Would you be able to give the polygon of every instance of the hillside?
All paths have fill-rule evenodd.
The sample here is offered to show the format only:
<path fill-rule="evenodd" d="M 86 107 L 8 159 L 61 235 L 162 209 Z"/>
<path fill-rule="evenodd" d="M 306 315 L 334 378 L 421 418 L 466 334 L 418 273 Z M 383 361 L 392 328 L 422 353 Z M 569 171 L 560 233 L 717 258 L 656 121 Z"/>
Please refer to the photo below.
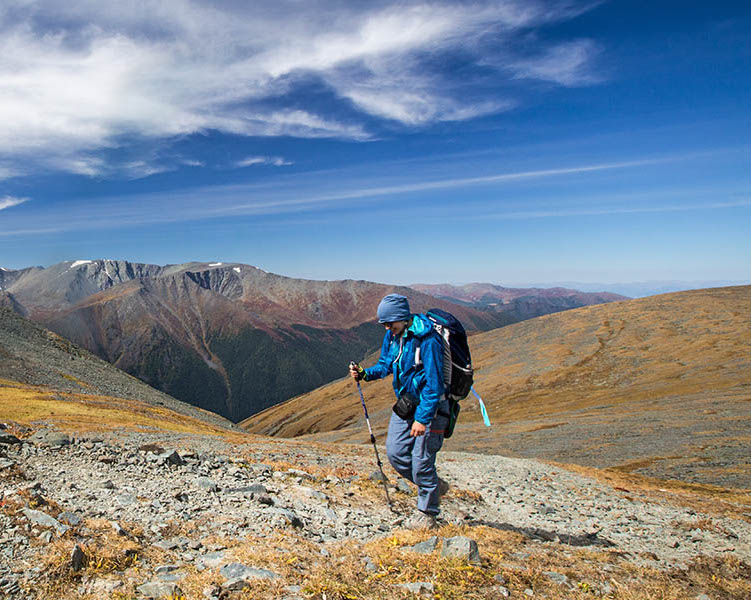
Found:
<path fill-rule="evenodd" d="M 232 423 L 215 414 L 193 407 L 154 389 L 56 334 L 43 328 L 0 306 L 0 420 L 24 418 L 31 421 L 43 418 L 57 424 L 80 427 L 156 427 L 179 431 L 226 432 L 236 429 Z"/>
<path fill-rule="evenodd" d="M 751 467 L 747 459 L 751 417 L 751 286 L 684 292 L 588 307 L 542 317 L 469 337 L 476 371 L 476 387 L 488 405 L 493 427 L 489 430 L 482 425 L 476 403 L 471 397 L 464 402 L 461 421 L 447 448 L 508 455 L 536 457 L 601 467 L 611 467 L 666 478 L 739 487 L 751 487 Z M 360 405 L 352 382 L 344 378 L 320 389 L 263 412 L 241 424 L 249 431 L 289 437 L 310 434 L 316 439 L 365 442 Z M 379 435 L 383 436 L 394 395 L 387 380 L 363 386 L 371 415 Z"/>

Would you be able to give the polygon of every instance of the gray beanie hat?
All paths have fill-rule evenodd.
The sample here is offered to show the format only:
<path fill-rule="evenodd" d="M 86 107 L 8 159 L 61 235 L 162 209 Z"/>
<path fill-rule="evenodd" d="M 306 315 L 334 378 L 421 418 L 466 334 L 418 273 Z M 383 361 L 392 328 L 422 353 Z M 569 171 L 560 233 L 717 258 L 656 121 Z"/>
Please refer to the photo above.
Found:
<path fill-rule="evenodd" d="M 389 294 L 382 299 L 377 310 L 377 315 L 380 323 L 389 323 L 397 321 L 407 321 L 411 315 L 410 308 L 406 297 L 398 294 Z"/>

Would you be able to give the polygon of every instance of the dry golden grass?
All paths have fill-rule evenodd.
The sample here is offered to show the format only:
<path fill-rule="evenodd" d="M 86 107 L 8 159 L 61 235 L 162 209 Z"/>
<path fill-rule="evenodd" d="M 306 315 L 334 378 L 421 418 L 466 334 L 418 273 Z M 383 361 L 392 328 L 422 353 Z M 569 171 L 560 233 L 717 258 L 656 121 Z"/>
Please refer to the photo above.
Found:
<path fill-rule="evenodd" d="M 191 417 L 179 414 L 162 407 L 153 406 L 127 399 L 57 391 L 41 386 L 32 386 L 7 380 L 0 379 L 0 420 L 13 421 L 27 426 L 40 421 L 54 424 L 62 430 L 72 432 L 105 431 L 123 427 L 135 430 L 146 428 L 186 433 L 197 433 L 221 435 L 228 434 L 227 430 L 212 426 Z"/>
<path fill-rule="evenodd" d="M 524 591 L 531 588 L 537 596 L 555 600 L 603 597 L 615 600 L 684 600 L 707 592 L 713 599 L 746 600 L 751 596 L 751 567 L 732 558 L 698 560 L 686 569 L 659 570 L 639 565 L 627 552 L 596 548 L 578 548 L 536 541 L 518 532 L 485 527 L 448 525 L 434 532 L 399 530 L 364 543 L 355 541 L 326 545 L 327 553 L 321 554 L 321 546 L 290 530 L 281 530 L 266 536 L 241 540 L 212 537 L 203 540 L 205 544 L 217 543 L 227 548 L 226 559 L 278 573 L 280 579 L 253 581 L 245 591 L 227 598 L 285 598 L 289 584 L 301 586 L 303 596 L 312 600 L 394 600 L 413 597 L 397 585 L 419 581 L 432 582 L 437 600 L 476 600 L 501 597 L 497 589 L 499 576 L 513 597 L 523 597 Z M 173 563 L 181 557 L 147 544 L 137 524 L 123 523 L 127 536 L 117 535 L 106 520 L 87 520 L 87 541 L 82 546 L 86 558 L 79 572 L 73 572 L 69 558 L 76 543 L 72 531 L 49 545 L 37 544 L 45 580 L 34 589 L 40 600 L 93 600 L 102 594 L 79 592 L 79 584 L 102 578 L 123 583 L 110 597 L 119 599 L 134 598 L 138 584 L 153 579 L 152 570 L 156 565 Z M 469 565 L 457 559 L 441 557 L 440 549 L 427 556 L 409 551 L 409 547 L 433 535 L 445 538 L 463 534 L 477 541 L 482 561 L 479 565 Z M 199 570 L 188 564 L 179 583 L 184 599 L 201 598 L 205 587 L 225 583 L 217 569 Z M 195 524 L 182 522 L 169 525 L 163 536 L 184 535 L 196 537 Z M 566 585 L 553 582 L 546 572 L 562 573 L 569 579 Z M 694 524 L 710 527 L 709 521 Z M 1 510 L 14 514 L 7 505 Z M 366 559 L 375 567 L 368 570 Z"/>

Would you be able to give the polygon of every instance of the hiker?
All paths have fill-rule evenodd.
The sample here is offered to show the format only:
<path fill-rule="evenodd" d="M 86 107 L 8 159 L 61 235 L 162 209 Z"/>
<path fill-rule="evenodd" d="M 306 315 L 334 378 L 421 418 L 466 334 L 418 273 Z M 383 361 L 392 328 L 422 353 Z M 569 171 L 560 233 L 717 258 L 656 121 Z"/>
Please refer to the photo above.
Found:
<path fill-rule="evenodd" d="M 388 459 L 397 472 L 418 486 L 417 512 L 404 524 L 410 528 L 435 528 L 440 498 L 447 490 L 449 485 L 437 476 L 435 464 L 436 456 L 442 445 L 448 420 L 448 402 L 444 396 L 442 343 L 431 322 L 422 314 L 411 314 L 407 298 L 398 294 L 389 294 L 382 299 L 377 310 L 378 321 L 386 328 L 379 361 L 372 367 L 365 369 L 354 363 L 350 367 L 350 374 L 357 381 L 373 381 L 393 373 L 393 386 L 397 399 L 390 418 L 386 446 Z"/>

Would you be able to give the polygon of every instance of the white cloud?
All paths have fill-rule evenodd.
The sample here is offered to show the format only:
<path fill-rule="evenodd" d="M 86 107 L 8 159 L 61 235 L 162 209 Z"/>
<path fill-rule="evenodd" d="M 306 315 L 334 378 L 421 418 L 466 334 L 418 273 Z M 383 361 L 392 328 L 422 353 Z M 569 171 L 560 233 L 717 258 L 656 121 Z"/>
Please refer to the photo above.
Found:
<path fill-rule="evenodd" d="M 515 40 L 548 23 L 567 19 L 588 8 L 554 0 L 480 0 L 472 3 L 447 1 L 406 3 L 390 0 L 357 4 L 340 0 L 253 2 L 200 2 L 192 0 L 144 0 L 136 4 L 75 0 L 71 2 L 7 0 L 0 14 L 0 159 L 14 173 L 17 163 L 94 176 L 145 174 L 172 169 L 151 156 L 147 166 L 101 158 L 103 149 L 120 147 L 129 138 L 161 139 L 213 130 L 252 136 L 334 137 L 357 140 L 371 139 L 365 117 L 385 118 L 412 127 L 439 121 L 462 120 L 511 108 L 515 99 L 475 86 L 471 75 L 458 76 L 443 65 L 443 59 L 460 51 L 469 67 L 491 65 L 498 80 L 535 78 L 570 86 L 594 80 L 589 61 L 597 49 L 585 39 L 555 44 L 540 42 L 534 57 L 514 53 Z M 326 84 L 333 98 L 324 106 L 310 104 L 302 86 L 311 79 Z M 339 111 L 346 104 L 360 112 Z"/>
<path fill-rule="evenodd" d="M 515 73 L 515 77 L 521 79 L 533 79 L 549 81 L 565 86 L 577 86 L 593 84 L 601 79 L 591 71 L 590 65 L 593 57 L 599 53 L 597 46 L 589 40 L 580 40 L 563 44 L 546 49 L 543 54 L 518 61 L 510 65 L 510 69 Z"/>
<path fill-rule="evenodd" d="M 294 163 L 281 157 L 261 156 L 250 156 L 235 163 L 235 167 L 245 167 L 257 165 L 288 166 L 294 164 Z"/>
<path fill-rule="evenodd" d="M 6 196 L 0 199 L 0 210 L 2 210 L 16 206 L 27 202 L 30 198 L 22 198 L 10 196 Z"/>

